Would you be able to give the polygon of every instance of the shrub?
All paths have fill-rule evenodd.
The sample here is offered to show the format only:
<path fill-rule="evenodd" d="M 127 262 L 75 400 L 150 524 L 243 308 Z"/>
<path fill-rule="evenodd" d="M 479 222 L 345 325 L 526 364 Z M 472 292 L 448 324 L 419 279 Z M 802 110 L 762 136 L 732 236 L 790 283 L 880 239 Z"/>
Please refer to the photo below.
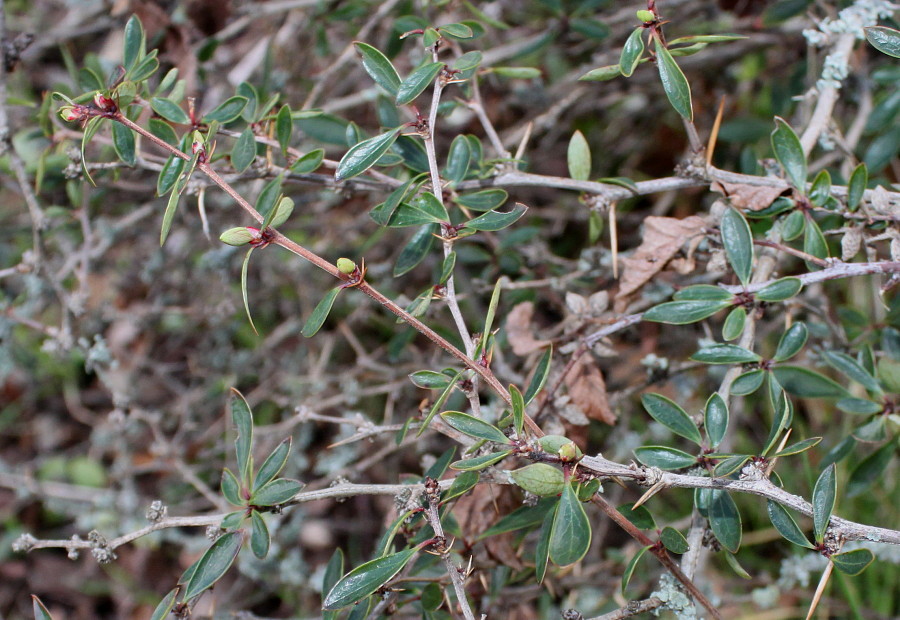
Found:
<path fill-rule="evenodd" d="M 5 462 L 0 480 L 14 507 L 6 512 L 13 552 L 62 548 L 87 571 L 96 563 L 118 566 L 88 598 L 52 588 L 49 554 L 11 555 L 39 618 L 70 607 L 97 616 L 207 617 L 215 610 L 283 617 L 623 617 L 669 609 L 679 617 L 738 617 L 762 608 L 826 605 L 833 616 L 895 616 L 897 399 L 900 388 L 900 194 L 896 191 L 898 47 L 894 4 L 872 0 L 839 3 L 812 28 L 805 2 L 784 0 L 752 18 L 743 7 L 705 12 L 700 2 L 671 2 L 626 8 L 602 1 L 513 3 L 354 1 L 326 8 L 320 3 L 263 3 L 232 17 L 225 5 L 169 15 L 157 9 L 127 18 L 113 63 L 88 40 L 61 44 L 67 80 L 23 39 L 7 40 L 5 92 L 7 205 L 2 274 Z M 809 50 L 823 48 L 824 57 L 794 55 L 802 24 Z M 280 29 L 268 43 L 254 29 L 275 21 Z M 3 603 L 13 615 L 28 606 L 19 597 Z"/>

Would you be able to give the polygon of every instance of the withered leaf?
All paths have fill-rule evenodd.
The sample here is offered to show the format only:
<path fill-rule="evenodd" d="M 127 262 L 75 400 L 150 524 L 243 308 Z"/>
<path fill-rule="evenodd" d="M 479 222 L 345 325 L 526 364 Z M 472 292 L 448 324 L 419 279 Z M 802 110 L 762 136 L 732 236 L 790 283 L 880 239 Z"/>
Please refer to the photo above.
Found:
<path fill-rule="evenodd" d="M 642 243 L 631 256 L 622 260 L 624 269 L 616 299 L 616 310 L 621 312 L 624 308 L 626 297 L 637 290 L 665 267 L 685 243 L 702 234 L 707 222 L 699 216 L 692 216 L 682 219 L 654 216 L 650 216 L 645 219 Z"/>
<path fill-rule="evenodd" d="M 786 185 L 768 186 L 760 186 L 714 181 L 711 185 L 711 190 L 720 193 L 729 198 L 732 205 L 739 209 L 746 209 L 752 211 L 758 211 L 768 207 L 782 194 L 790 187 Z"/>
<path fill-rule="evenodd" d="M 525 356 L 550 344 L 550 340 L 539 340 L 534 337 L 531 320 L 534 312 L 534 304 L 529 301 L 518 304 L 511 309 L 506 320 L 506 331 L 508 340 L 513 351 L 516 355 Z"/>
<path fill-rule="evenodd" d="M 576 361 L 573 367 L 566 376 L 565 381 L 572 403 L 578 406 L 588 418 L 600 421 L 610 425 L 615 424 L 617 417 L 609 405 L 605 383 L 603 375 L 589 354 L 583 354 Z"/>

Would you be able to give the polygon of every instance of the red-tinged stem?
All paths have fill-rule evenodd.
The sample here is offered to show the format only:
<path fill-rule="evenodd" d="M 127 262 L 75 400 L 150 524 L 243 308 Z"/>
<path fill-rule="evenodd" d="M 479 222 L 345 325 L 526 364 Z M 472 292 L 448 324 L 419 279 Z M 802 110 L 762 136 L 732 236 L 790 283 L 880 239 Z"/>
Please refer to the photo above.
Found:
<path fill-rule="evenodd" d="M 485 381 L 507 404 L 511 404 L 511 398 L 508 391 L 489 368 L 477 363 L 429 327 L 364 281 L 355 287 L 376 301 L 482 377 Z M 336 266 L 322 257 L 276 231 L 273 243 L 303 258 L 342 281 L 347 279 Z M 261 224 L 265 218 L 226 181 L 218 174 L 208 162 L 197 163 L 198 168 L 233 199 L 255 220 Z M 193 159 L 190 155 L 170 145 L 120 113 L 111 119 L 119 122 L 175 156 L 187 161 Z M 542 436 L 543 432 L 531 418 L 526 416 L 526 422 L 531 430 L 538 436 Z"/>
<path fill-rule="evenodd" d="M 618 525 L 642 545 L 649 546 L 649 551 L 655 555 L 667 570 L 682 583 L 685 588 L 714 618 L 721 619 L 721 615 L 717 609 L 702 593 L 693 582 L 681 569 L 668 554 L 664 547 L 658 546 L 614 507 L 601 496 L 596 493 L 591 499 L 592 503 L 597 506 Z"/>

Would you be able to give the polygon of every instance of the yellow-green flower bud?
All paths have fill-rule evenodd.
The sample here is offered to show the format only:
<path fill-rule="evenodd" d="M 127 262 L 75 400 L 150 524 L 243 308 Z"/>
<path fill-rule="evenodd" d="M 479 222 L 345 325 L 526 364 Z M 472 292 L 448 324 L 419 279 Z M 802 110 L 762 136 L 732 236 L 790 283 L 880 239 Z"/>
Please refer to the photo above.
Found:
<path fill-rule="evenodd" d="M 574 462 L 579 460 L 582 458 L 583 454 L 576 444 L 570 441 L 559 448 L 558 455 L 563 462 Z"/>
<path fill-rule="evenodd" d="M 246 227 L 236 227 L 225 231 L 220 236 L 220 240 L 228 245 L 237 246 L 241 246 L 250 243 L 256 236 L 252 230 Z"/>
<path fill-rule="evenodd" d="M 638 10 L 636 13 L 637 18 L 641 21 L 647 23 L 655 21 L 655 16 L 652 11 L 646 10 Z"/>
<path fill-rule="evenodd" d="M 336 263 L 338 270 L 343 274 L 348 276 L 356 270 L 356 266 L 355 262 L 347 258 L 339 258 Z"/>

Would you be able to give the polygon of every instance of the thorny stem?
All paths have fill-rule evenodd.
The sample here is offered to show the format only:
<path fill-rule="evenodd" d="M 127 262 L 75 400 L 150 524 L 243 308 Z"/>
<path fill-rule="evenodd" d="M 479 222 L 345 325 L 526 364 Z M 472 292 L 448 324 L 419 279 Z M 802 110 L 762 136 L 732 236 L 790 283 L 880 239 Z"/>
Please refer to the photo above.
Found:
<path fill-rule="evenodd" d="M 722 619 L 717 609 L 703 594 L 692 581 L 681 569 L 668 554 L 665 548 L 658 546 L 614 507 L 597 493 L 591 499 L 592 503 L 599 507 L 606 515 L 642 545 L 650 547 L 649 551 L 654 554 L 663 565 L 667 569 L 679 580 L 691 596 L 695 598 L 703 607 L 707 609 L 713 618 Z"/>
<path fill-rule="evenodd" d="M 426 150 L 433 193 L 439 203 L 443 206 L 443 189 L 436 154 L 434 142 L 434 130 L 436 123 L 437 111 L 443 86 L 442 77 L 439 75 L 435 82 L 426 132 L 422 137 Z M 445 283 L 445 292 L 444 296 L 461 338 L 467 355 L 472 358 L 474 351 L 474 345 L 458 304 L 455 289 L 455 279 L 452 274 Z M 443 239 L 443 249 L 445 259 L 452 251 L 452 241 L 448 239 L 448 227 L 442 224 L 441 229 Z"/>
<path fill-rule="evenodd" d="M 458 603 L 466 620 L 474 620 L 474 615 L 470 607 L 465 588 L 464 577 L 461 573 L 461 567 L 456 566 L 450 554 L 440 517 L 439 510 L 440 490 L 435 479 L 427 478 L 425 484 L 425 494 L 428 505 L 424 514 L 427 521 L 432 528 L 435 536 L 440 541 L 436 546 L 435 551 L 439 556 L 444 564 L 453 585 Z"/>
<path fill-rule="evenodd" d="M 587 620 L 622 620 L 652 611 L 664 605 L 663 601 L 657 597 L 653 597 L 640 601 L 631 601 L 624 607 L 618 610 L 599 616 L 593 617 Z"/>

